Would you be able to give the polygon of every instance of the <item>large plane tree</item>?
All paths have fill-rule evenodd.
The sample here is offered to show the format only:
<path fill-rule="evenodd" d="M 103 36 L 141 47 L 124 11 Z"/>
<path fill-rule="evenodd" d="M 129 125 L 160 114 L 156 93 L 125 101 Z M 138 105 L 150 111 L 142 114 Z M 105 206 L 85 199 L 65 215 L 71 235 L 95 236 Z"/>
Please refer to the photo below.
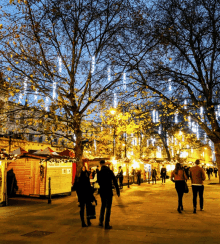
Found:
<path fill-rule="evenodd" d="M 82 167 L 83 145 L 83 132 L 82 123 L 87 119 L 93 120 L 99 108 L 105 106 L 106 101 L 113 100 L 113 90 L 120 84 L 122 75 L 126 65 L 120 65 L 117 59 L 119 53 L 116 47 L 121 41 L 120 36 L 125 30 L 129 9 L 129 2 L 124 0 L 24 0 L 17 1 L 13 0 L 7 7 L 1 9 L 6 12 L 2 17 L 3 21 L 1 26 L 1 67 L 4 71 L 5 77 L 10 84 L 10 95 L 14 97 L 15 101 L 21 103 L 25 101 L 26 108 L 30 108 L 29 114 L 34 108 L 44 114 L 42 121 L 49 120 L 51 125 L 47 128 L 42 127 L 45 133 L 50 133 L 55 124 L 55 131 L 62 125 L 63 134 L 68 134 L 71 129 L 75 136 L 67 137 L 75 143 L 75 153 L 78 160 L 78 171 Z"/>

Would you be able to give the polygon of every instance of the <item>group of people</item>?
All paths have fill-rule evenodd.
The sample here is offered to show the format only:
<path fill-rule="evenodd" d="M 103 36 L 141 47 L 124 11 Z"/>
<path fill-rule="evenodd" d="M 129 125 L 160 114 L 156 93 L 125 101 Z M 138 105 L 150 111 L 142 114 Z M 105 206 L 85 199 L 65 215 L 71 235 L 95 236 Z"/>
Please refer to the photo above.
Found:
<path fill-rule="evenodd" d="M 113 184 L 119 198 L 120 194 L 120 191 L 118 183 L 117 178 L 119 179 L 120 188 L 122 189 L 123 185 L 123 171 L 120 166 L 117 176 L 115 176 L 112 170 L 106 165 L 104 160 L 100 161 L 101 170 L 97 167 L 96 171 L 92 170 L 88 172 L 84 166 L 81 171 L 80 176 L 76 177 L 74 187 L 76 191 L 80 208 L 80 216 L 83 228 L 91 225 L 89 210 L 92 203 L 98 204 L 94 196 L 94 188 L 93 183 L 97 182 L 99 185 L 99 192 L 101 199 L 101 205 L 99 222 L 99 226 L 103 227 L 103 226 L 107 229 L 111 229 L 110 222 L 110 218 L 112 202 L 113 194 Z M 204 210 L 203 205 L 204 202 L 203 197 L 204 187 L 203 182 L 206 178 L 205 172 L 203 168 L 199 166 L 200 160 L 197 159 L 195 162 L 195 166 L 188 169 L 184 168 L 180 163 L 176 163 L 175 169 L 171 174 L 171 179 L 175 184 L 175 188 L 177 192 L 178 198 L 178 206 L 177 210 L 180 214 L 183 210 L 183 196 L 186 192 L 187 184 L 187 180 L 191 179 L 192 190 L 193 194 L 193 213 L 196 213 L 197 209 L 197 196 L 199 192 L 200 204 L 200 211 Z M 162 184 L 165 184 L 166 176 L 167 174 L 166 169 L 163 164 L 161 171 Z M 156 169 L 152 169 L 152 177 L 156 178 L 157 174 Z M 86 206 L 87 218 L 87 225 L 85 221 L 85 216 L 84 210 Z"/>
<path fill-rule="evenodd" d="M 101 169 L 96 171 L 96 175 L 99 186 L 99 192 L 101 199 L 101 205 L 99 223 L 99 227 L 105 227 L 105 229 L 111 229 L 110 222 L 110 218 L 113 194 L 112 181 L 117 193 L 118 197 L 120 196 L 120 192 L 117 180 L 112 170 L 106 165 L 104 160 L 101 160 L 100 163 Z M 94 196 L 94 190 L 90 181 L 91 174 L 94 171 L 88 172 L 85 167 L 83 167 L 79 176 L 75 178 L 74 188 L 76 191 L 80 208 L 80 215 L 82 227 L 87 227 L 91 225 L 90 215 L 89 211 L 91 208 L 91 204 L 94 203 L 97 205 L 97 202 Z M 85 218 L 85 206 L 86 208 L 87 223 L 86 225 Z M 105 218 L 105 223 L 104 221 Z"/>
<path fill-rule="evenodd" d="M 213 172 L 215 174 L 215 178 L 217 178 L 218 169 L 216 166 L 214 169 L 212 167 L 206 168 L 206 172 L 208 176 L 209 181 L 212 175 L 213 177 Z"/>
<path fill-rule="evenodd" d="M 177 192 L 178 196 L 178 206 L 177 210 L 180 214 L 182 210 L 183 212 L 183 201 L 182 201 L 184 193 L 188 191 L 186 191 L 187 185 L 187 183 L 186 183 L 189 178 L 190 176 L 191 181 L 193 196 L 193 213 L 196 213 L 197 209 L 197 196 L 199 192 L 200 204 L 200 211 L 204 210 L 203 206 L 204 200 L 203 202 L 203 197 L 204 187 L 203 182 L 206 178 L 204 169 L 203 168 L 199 166 L 200 162 L 201 161 L 197 159 L 195 162 L 195 166 L 190 168 L 189 171 L 189 177 L 187 175 L 185 169 L 181 166 L 180 162 L 176 164 L 175 169 L 171 174 L 171 181 L 175 182 L 175 188 Z"/>

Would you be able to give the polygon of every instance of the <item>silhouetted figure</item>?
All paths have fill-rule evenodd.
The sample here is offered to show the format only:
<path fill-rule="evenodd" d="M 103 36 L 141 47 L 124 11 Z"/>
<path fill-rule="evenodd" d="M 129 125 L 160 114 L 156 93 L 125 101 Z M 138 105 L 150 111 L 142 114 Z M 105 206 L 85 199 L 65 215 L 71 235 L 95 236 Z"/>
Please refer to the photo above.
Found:
<path fill-rule="evenodd" d="M 141 170 L 139 170 L 141 169 L 137 170 L 137 184 L 140 185 L 141 183 Z"/>
<path fill-rule="evenodd" d="M 15 174 L 13 171 L 13 169 L 10 169 L 7 173 L 7 196 L 10 197 L 14 196 L 16 195 L 16 191 L 18 190 L 17 182 Z"/>
<path fill-rule="evenodd" d="M 154 184 L 155 183 L 156 185 L 156 181 L 157 173 L 156 169 L 155 167 L 152 171 L 152 184 Z"/>
<path fill-rule="evenodd" d="M 84 210 L 86 205 L 87 217 L 87 223 L 89 227 L 91 224 L 91 222 L 89 218 L 88 217 L 88 209 L 90 208 L 91 202 L 93 202 L 95 201 L 97 205 L 97 202 L 93 194 L 93 190 L 91 186 L 88 172 L 87 172 L 85 167 L 83 166 L 79 177 L 76 177 L 74 189 L 75 187 L 78 198 L 78 201 L 80 205 L 80 216 L 82 224 L 82 227 L 87 227 L 87 226 L 84 219 Z"/>
<path fill-rule="evenodd" d="M 182 200 L 184 192 L 185 186 L 185 182 L 187 179 L 187 177 L 184 169 L 182 168 L 180 163 L 176 163 L 175 169 L 171 174 L 171 181 L 175 182 L 175 188 L 177 192 L 178 196 L 178 208 L 177 210 L 180 214 L 183 209 L 183 205 Z"/>
<path fill-rule="evenodd" d="M 162 184 L 165 184 L 166 180 L 166 167 L 163 165 L 162 169 L 161 167 L 161 172 Z"/>
<path fill-rule="evenodd" d="M 120 192 L 116 178 L 112 170 L 110 170 L 110 168 L 105 165 L 105 161 L 101 159 L 100 163 L 101 169 L 98 173 L 97 176 L 97 180 L 100 186 L 100 195 L 102 204 L 100 212 L 99 226 L 103 226 L 104 217 L 105 215 L 105 229 L 110 229 L 113 227 L 109 225 L 110 219 L 111 210 L 113 194 L 112 187 L 112 181 L 116 189 L 118 197 L 120 196 Z M 105 212 L 106 210 L 106 214 Z"/>
<path fill-rule="evenodd" d="M 119 166 L 117 177 L 119 180 L 120 189 L 123 189 L 123 171 L 121 166 Z"/>
<path fill-rule="evenodd" d="M 217 178 L 218 168 L 216 166 L 214 169 L 215 178 Z"/>

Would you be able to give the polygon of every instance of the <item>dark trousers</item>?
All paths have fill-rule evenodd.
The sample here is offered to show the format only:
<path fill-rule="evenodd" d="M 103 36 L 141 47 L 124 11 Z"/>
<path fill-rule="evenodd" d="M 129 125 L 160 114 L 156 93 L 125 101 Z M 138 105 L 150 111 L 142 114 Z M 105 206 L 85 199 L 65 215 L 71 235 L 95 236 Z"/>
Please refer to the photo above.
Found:
<path fill-rule="evenodd" d="M 123 187 L 123 177 L 119 177 L 119 185 L 122 190 Z"/>
<path fill-rule="evenodd" d="M 197 195 L 199 191 L 200 204 L 200 208 L 203 209 L 203 201 L 204 203 L 203 197 L 204 187 L 203 185 L 201 186 L 192 185 L 193 199 L 193 207 L 196 208 L 197 204 Z"/>
<path fill-rule="evenodd" d="M 155 183 L 156 185 L 156 177 L 152 177 L 152 184 Z"/>
<path fill-rule="evenodd" d="M 175 186 L 178 196 L 178 208 L 183 206 L 182 200 L 184 192 L 185 185 L 185 181 L 175 181 Z"/>
<path fill-rule="evenodd" d="M 208 174 L 208 178 L 210 181 L 210 178 L 211 174 L 209 172 Z"/>
<path fill-rule="evenodd" d="M 166 179 L 166 175 L 162 175 L 161 178 L 162 176 L 162 183 L 165 183 Z"/>
<path fill-rule="evenodd" d="M 102 223 L 103 223 L 104 219 L 104 215 L 105 217 L 105 226 L 109 226 L 110 218 L 111 211 L 112 201 L 112 196 L 106 196 L 101 194 L 100 197 L 101 195 L 101 201 L 102 203 L 100 213 L 100 217 L 99 222 Z M 106 210 L 106 214 L 105 212 Z"/>
<path fill-rule="evenodd" d="M 87 202 L 88 203 L 84 202 L 80 202 L 80 216 L 82 224 L 86 223 L 85 222 L 84 217 L 85 207 L 86 205 L 86 212 L 88 216 L 88 207 L 89 203 Z M 91 221 L 87 219 L 87 222 Z"/>
<path fill-rule="evenodd" d="M 140 185 L 141 183 L 141 176 L 137 176 L 137 184 Z"/>

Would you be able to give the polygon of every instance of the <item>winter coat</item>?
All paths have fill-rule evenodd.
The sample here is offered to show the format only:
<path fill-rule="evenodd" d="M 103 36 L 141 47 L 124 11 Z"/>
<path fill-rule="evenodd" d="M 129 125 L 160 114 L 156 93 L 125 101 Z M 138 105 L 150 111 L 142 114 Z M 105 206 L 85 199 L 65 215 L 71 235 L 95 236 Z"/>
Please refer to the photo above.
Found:
<path fill-rule="evenodd" d="M 112 170 L 110 170 L 108 166 L 103 165 L 101 168 L 101 169 L 97 174 L 97 179 L 99 186 L 100 184 L 100 189 L 99 189 L 101 197 L 102 196 L 113 196 L 112 185 L 112 180 L 118 194 L 120 194 L 120 193 L 117 181 L 115 176 Z"/>
<path fill-rule="evenodd" d="M 93 190 L 91 186 L 89 176 L 87 171 L 82 171 L 80 177 L 76 177 L 74 185 L 74 187 L 76 190 L 77 195 L 78 197 L 78 201 L 81 203 L 92 202 L 94 201 Z"/>

